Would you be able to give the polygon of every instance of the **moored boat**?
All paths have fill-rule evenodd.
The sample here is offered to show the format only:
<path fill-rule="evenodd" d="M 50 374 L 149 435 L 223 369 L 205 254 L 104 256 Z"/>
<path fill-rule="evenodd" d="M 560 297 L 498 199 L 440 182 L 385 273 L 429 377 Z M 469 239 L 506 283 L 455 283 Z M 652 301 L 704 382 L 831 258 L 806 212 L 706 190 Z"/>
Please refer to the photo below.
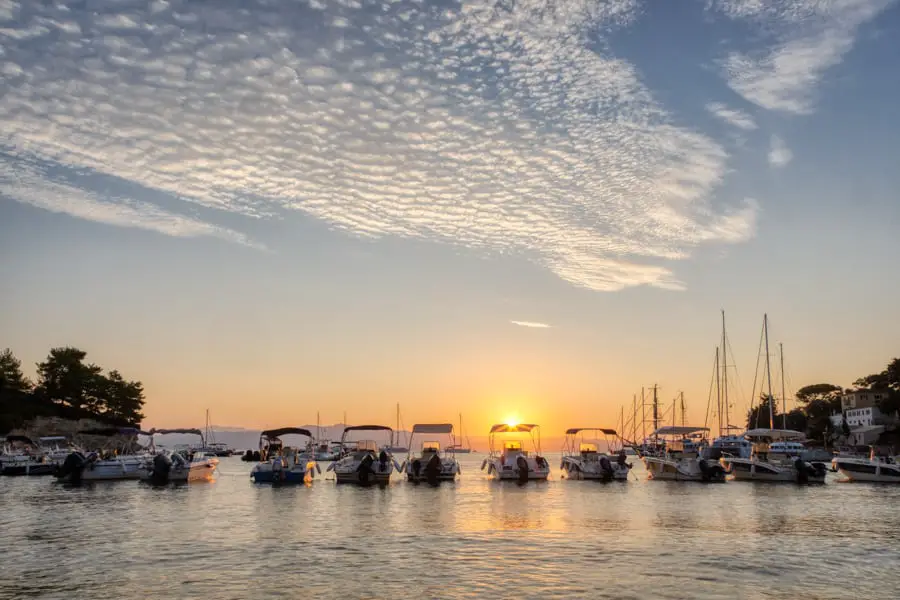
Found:
<path fill-rule="evenodd" d="M 375 440 L 361 440 L 356 442 L 355 448 L 349 450 L 347 455 L 328 466 L 328 470 L 334 472 L 338 483 L 353 483 L 365 485 L 376 483 L 387 484 L 395 467 L 400 471 L 400 467 L 386 447 L 380 449 Z M 345 428 L 342 434 L 341 447 L 348 448 L 348 434 L 360 431 L 381 431 L 393 434 L 393 429 L 387 426 L 375 425 L 358 425 Z"/>
<path fill-rule="evenodd" d="M 285 446 L 280 437 L 287 435 L 294 435 L 303 436 L 312 441 L 313 437 L 310 431 L 302 428 L 286 427 L 261 432 L 259 445 L 260 461 L 252 469 L 250 475 L 252 480 L 257 483 L 294 484 L 311 482 L 319 468 L 316 462 L 307 458 L 299 447 Z"/>
<path fill-rule="evenodd" d="M 452 450 L 441 452 L 440 440 L 430 440 L 426 438 L 421 444 L 421 452 L 417 455 L 410 453 L 400 470 L 405 472 L 408 480 L 413 482 L 424 481 L 435 483 L 442 481 L 454 481 L 460 473 L 460 466 L 454 455 Z M 409 440 L 409 445 L 413 445 L 416 434 L 434 436 L 441 435 L 450 436 L 452 442 L 453 430 L 453 424 L 414 424 Z M 453 449 L 453 443 L 448 447 Z"/>
<path fill-rule="evenodd" d="M 482 470 L 487 469 L 487 474 L 499 480 L 515 480 L 523 483 L 532 480 L 547 480 L 550 473 L 549 463 L 541 454 L 539 428 L 538 424 L 496 424 L 490 429 L 489 438 L 490 454 L 482 463 Z M 533 453 L 523 449 L 522 441 L 504 438 L 499 449 L 495 445 L 495 436 L 499 435 L 525 433 L 530 436 Z"/>
<path fill-rule="evenodd" d="M 142 467 L 150 455 L 145 449 L 137 449 L 137 436 L 142 435 L 146 436 L 150 434 L 135 428 L 107 428 L 81 431 L 78 435 L 91 437 L 106 438 L 107 441 L 100 450 L 88 452 L 74 451 L 68 455 L 56 474 L 60 481 L 72 483 L 100 481 L 133 480 L 140 479 Z"/>
<path fill-rule="evenodd" d="M 665 438 L 665 444 L 660 452 L 639 454 L 648 472 L 648 478 L 652 480 L 685 481 L 717 483 L 724 482 L 726 478 L 725 470 L 718 462 L 720 455 L 719 450 L 710 448 L 705 437 L 708 428 L 687 426 L 664 426 L 651 433 L 654 439 Z"/>
<path fill-rule="evenodd" d="M 614 429 L 602 428 L 571 428 L 566 431 L 566 435 L 560 467 L 565 477 L 578 480 L 621 481 L 627 480 L 631 465 L 626 462 L 624 450 L 618 447 L 614 451 L 614 446 L 620 446 L 618 434 Z M 599 452 L 600 433 L 605 437 L 606 452 Z"/>
<path fill-rule="evenodd" d="M 826 470 L 821 463 L 812 463 L 803 459 L 802 455 L 804 448 L 802 444 L 786 444 L 782 442 L 793 440 L 801 440 L 805 436 L 800 432 L 791 430 L 759 428 L 746 431 L 745 436 L 752 444 L 751 456 L 746 458 L 722 456 L 722 463 L 735 480 L 774 482 L 825 483 Z"/>
<path fill-rule="evenodd" d="M 195 434 L 201 437 L 201 449 L 206 447 L 202 431 L 198 429 L 153 429 L 148 433 L 151 437 L 151 456 L 146 459 L 141 470 L 140 479 L 158 485 L 166 484 L 170 482 L 181 483 L 207 481 L 213 478 L 219 461 L 215 454 L 208 453 L 201 450 L 192 450 L 188 449 L 172 452 L 155 448 L 155 436 L 173 434 Z"/>
<path fill-rule="evenodd" d="M 833 468 L 846 478 L 850 482 L 895 483 L 900 483 L 900 464 L 891 455 L 871 446 L 869 458 L 842 456 L 835 456 L 832 462 Z"/>

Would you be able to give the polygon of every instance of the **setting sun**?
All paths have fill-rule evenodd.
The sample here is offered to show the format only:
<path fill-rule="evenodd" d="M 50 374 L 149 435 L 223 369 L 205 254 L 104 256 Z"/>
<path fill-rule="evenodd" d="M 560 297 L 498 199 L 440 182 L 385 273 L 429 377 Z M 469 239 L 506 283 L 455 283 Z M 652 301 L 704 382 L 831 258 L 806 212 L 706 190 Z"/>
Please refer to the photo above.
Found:
<path fill-rule="evenodd" d="M 505 422 L 508 426 L 513 427 L 517 426 L 519 423 L 519 418 L 514 416 L 508 416 L 505 420 Z"/>

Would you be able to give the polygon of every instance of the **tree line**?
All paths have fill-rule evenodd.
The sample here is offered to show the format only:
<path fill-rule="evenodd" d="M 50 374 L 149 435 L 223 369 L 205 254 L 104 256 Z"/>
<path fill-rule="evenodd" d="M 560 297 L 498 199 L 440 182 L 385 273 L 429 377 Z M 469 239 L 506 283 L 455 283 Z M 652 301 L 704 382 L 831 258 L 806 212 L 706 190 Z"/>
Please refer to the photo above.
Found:
<path fill-rule="evenodd" d="M 51 349 L 45 360 L 37 364 L 37 380 L 33 383 L 22 371 L 21 362 L 8 347 L 0 352 L 0 432 L 12 430 L 37 417 L 60 417 L 70 419 L 90 418 L 115 426 L 136 426 L 145 418 L 141 411 L 145 403 L 144 389 L 141 382 L 128 380 L 116 370 L 105 371 L 98 365 L 86 362 L 87 352 L 73 347 L 58 347 Z"/>
<path fill-rule="evenodd" d="M 830 415 L 842 413 L 841 398 L 844 391 L 840 386 L 828 383 L 819 383 L 801 387 L 794 396 L 799 406 L 783 415 L 778 409 L 777 402 L 764 395 L 760 399 L 759 403 L 748 411 L 747 428 L 783 428 L 806 432 L 809 439 L 826 442 L 829 438 L 849 435 L 850 429 L 845 420 L 837 429 L 831 424 Z M 865 376 L 852 382 L 857 389 L 882 390 L 887 392 L 886 396 L 879 401 L 877 408 L 884 414 L 892 414 L 900 409 L 900 358 L 894 358 L 881 372 Z M 775 416 L 773 425 L 769 418 L 769 406 L 772 402 L 772 412 Z"/>

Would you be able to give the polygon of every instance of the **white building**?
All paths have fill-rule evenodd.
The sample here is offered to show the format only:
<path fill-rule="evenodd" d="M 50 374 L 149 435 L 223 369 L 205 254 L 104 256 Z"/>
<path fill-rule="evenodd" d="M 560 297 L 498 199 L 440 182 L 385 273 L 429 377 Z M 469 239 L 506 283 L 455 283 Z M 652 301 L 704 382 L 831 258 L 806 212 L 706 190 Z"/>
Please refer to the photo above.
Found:
<path fill-rule="evenodd" d="M 841 397 L 842 413 L 831 417 L 832 424 L 837 431 L 841 427 L 845 419 L 851 431 L 847 442 L 851 444 L 866 445 L 874 443 L 885 429 L 885 425 L 892 424 L 896 419 L 895 415 L 887 416 L 883 415 L 877 406 L 881 400 L 887 398 L 888 392 L 880 390 L 858 390 L 845 392 Z"/>

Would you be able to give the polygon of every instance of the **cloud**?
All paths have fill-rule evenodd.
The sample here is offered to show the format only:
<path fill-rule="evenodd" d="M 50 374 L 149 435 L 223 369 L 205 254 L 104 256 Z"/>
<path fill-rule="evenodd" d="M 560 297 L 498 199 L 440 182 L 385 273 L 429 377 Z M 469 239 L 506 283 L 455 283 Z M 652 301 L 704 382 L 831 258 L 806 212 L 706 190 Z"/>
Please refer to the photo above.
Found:
<path fill-rule="evenodd" d="M 845 54 L 853 47 L 860 26 L 873 19 L 897 0 L 843 0 L 832 2 L 817 0 L 775 0 L 770 2 L 761 0 L 710 0 L 709 6 L 733 19 L 749 23 L 764 41 L 763 50 L 746 52 L 733 52 L 724 59 L 723 66 L 728 85 L 747 100 L 769 110 L 797 114 L 812 113 L 814 106 L 814 91 L 827 70 L 841 63 Z"/>
<path fill-rule="evenodd" d="M 262 245 L 251 241 L 246 235 L 229 229 L 216 226 L 188 216 L 167 211 L 154 204 L 127 199 L 106 197 L 63 181 L 54 181 L 39 170 L 21 161 L 14 165 L 10 161 L 0 160 L 0 195 L 16 201 L 53 212 L 67 214 L 74 217 L 115 226 L 137 228 L 177 237 L 191 237 L 210 236 L 252 247 L 264 249 Z"/>
<path fill-rule="evenodd" d="M 721 103 L 710 103 L 706 105 L 707 111 L 732 126 L 746 131 L 755 130 L 757 125 L 753 118 L 748 114 L 739 110 L 730 108 Z"/>
<path fill-rule="evenodd" d="M 768 161 L 771 166 L 777 168 L 785 167 L 793 158 L 793 152 L 787 147 L 785 143 L 780 137 L 773 135 L 770 141 L 770 149 L 768 155 Z"/>
<path fill-rule="evenodd" d="M 551 328 L 551 325 L 539 322 L 510 320 L 510 323 L 520 326 L 530 328 Z"/>
<path fill-rule="evenodd" d="M 12 161 L 38 160 L 112 176 L 167 194 L 181 202 L 259 219 L 297 210 L 356 236 L 422 238 L 491 253 L 524 256 L 573 284 L 603 291 L 641 285 L 681 289 L 671 266 L 706 245 L 739 243 L 754 236 L 758 205 L 725 203 L 714 194 L 725 176 L 728 154 L 714 139 L 680 125 L 655 99 L 631 63 L 603 52 L 608 32 L 632 23 L 641 10 L 635 0 L 533 0 L 511 3 L 478 0 L 438 7 L 414 2 L 315 2 L 190 3 L 176 1 L 152 3 L 98 3 L 86 11 L 81 3 L 4 3 L 16 19 L 0 24 L 3 69 L 0 144 L 15 149 Z M 137 204 L 125 202 L 123 213 L 102 212 L 110 222 L 132 222 Z M 152 216 L 154 227 L 178 230 L 178 226 Z"/>

